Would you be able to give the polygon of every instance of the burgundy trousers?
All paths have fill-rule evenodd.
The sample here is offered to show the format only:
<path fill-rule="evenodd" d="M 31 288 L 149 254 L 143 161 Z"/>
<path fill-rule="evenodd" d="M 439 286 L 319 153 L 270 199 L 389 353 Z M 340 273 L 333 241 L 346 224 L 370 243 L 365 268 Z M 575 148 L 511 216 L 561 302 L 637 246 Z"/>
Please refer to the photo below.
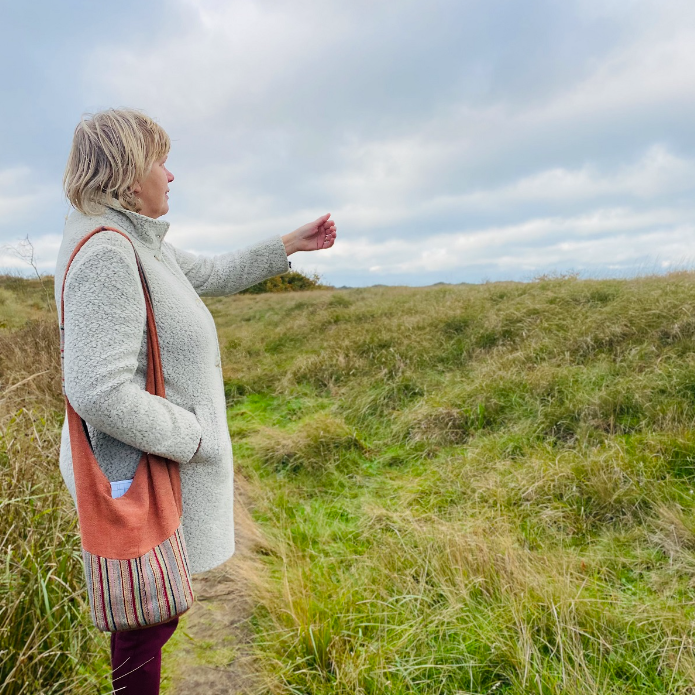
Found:
<path fill-rule="evenodd" d="M 118 695 L 159 695 L 160 689 L 161 661 L 161 649 L 175 631 L 178 623 L 178 617 L 168 622 L 141 629 L 111 633 L 111 659 L 113 691 Z"/>

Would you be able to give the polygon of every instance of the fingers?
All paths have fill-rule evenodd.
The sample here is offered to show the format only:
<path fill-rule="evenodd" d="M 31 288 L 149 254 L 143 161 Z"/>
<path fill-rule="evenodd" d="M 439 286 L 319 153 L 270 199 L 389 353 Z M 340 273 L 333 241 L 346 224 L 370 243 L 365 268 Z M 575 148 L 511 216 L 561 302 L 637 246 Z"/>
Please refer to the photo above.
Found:
<path fill-rule="evenodd" d="M 333 245 L 336 235 L 336 229 L 335 222 L 329 219 L 319 218 L 324 219 L 323 223 L 318 226 L 317 233 L 317 250 L 329 248 Z"/>
<path fill-rule="evenodd" d="M 319 232 L 328 233 L 335 229 L 335 224 L 334 220 L 327 220 L 318 226 Z"/>
<path fill-rule="evenodd" d="M 334 223 L 333 226 L 328 229 L 324 232 L 321 232 L 319 237 L 321 241 L 321 245 L 320 248 L 325 249 L 332 247 L 335 241 L 337 235 Z"/>

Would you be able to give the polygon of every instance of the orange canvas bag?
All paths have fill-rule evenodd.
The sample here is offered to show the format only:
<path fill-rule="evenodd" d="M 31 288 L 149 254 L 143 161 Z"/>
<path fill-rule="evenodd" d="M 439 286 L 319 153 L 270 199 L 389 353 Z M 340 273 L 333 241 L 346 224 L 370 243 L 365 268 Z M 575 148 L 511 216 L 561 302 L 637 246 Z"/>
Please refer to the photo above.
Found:
<path fill-rule="evenodd" d="M 77 507 L 86 581 L 92 618 L 98 629 L 111 632 L 142 628 L 169 621 L 188 610 L 194 601 L 188 560 L 181 523 L 182 513 L 181 483 L 178 463 L 144 452 L 139 462 L 130 487 L 122 497 L 113 498 L 110 483 L 98 464 L 88 437 L 86 424 L 73 408 L 65 396 L 77 501 Z M 165 391 L 160 352 L 150 293 L 140 259 L 135 251 L 147 312 L 147 360 L 146 391 L 165 399 Z M 61 294 L 61 360 L 64 356 L 64 300 L 65 278 L 71 263 L 84 244 L 94 235 L 103 231 L 115 232 L 130 240 L 122 231 L 108 227 L 99 227 L 82 239 L 72 253 L 65 271 Z"/>

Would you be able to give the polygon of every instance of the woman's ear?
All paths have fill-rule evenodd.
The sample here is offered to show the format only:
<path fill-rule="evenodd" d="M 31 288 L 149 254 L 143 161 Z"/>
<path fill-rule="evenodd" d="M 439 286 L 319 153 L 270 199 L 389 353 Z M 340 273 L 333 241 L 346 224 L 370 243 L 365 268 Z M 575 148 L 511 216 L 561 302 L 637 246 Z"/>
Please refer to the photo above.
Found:
<path fill-rule="evenodd" d="M 131 188 L 131 192 L 136 195 L 140 193 L 142 189 L 140 183 L 136 181 L 132 186 Z"/>

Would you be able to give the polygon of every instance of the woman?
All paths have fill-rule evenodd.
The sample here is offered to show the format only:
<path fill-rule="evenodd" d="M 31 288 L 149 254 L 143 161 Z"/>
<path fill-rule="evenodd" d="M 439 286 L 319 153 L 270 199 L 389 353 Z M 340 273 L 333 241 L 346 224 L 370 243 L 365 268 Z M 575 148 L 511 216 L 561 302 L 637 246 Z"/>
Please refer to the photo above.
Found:
<path fill-rule="evenodd" d="M 331 248 L 337 233 L 328 214 L 285 235 L 268 238 L 243 250 L 206 258 L 176 249 L 164 239 L 170 224 L 159 219 L 169 211 L 168 192 L 174 177 L 165 165 L 171 142 L 163 129 L 147 116 L 131 109 L 105 110 L 82 120 L 76 129 L 64 179 L 66 195 L 75 209 L 66 222 L 55 274 L 56 300 L 58 307 L 67 261 L 78 242 L 97 226 L 113 227 L 125 233 L 101 232 L 86 242 L 69 267 L 64 287 L 64 376 L 66 397 L 85 422 L 94 453 L 116 496 L 127 490 L 143 451 L 179 462 L 183 503 L 183 527 L 192 573 L 204 572 L 225 562 L 234 553 L 232 449 L 227 427 L 220 353 L 213 318 L 198 295 L 229 295 L 288 270 L 288 256 L 295 252 Z M 114 687 L 125 693 L 159 693 L 161 648 L 176 628 L 176 620 L 156 626 L 110 635 Z M 166 400 L 145 391 L 146 345 L 146 308 L 134 251 L 144 268 L 156 320 L 167 396 Z M 60 468 L 71 495 L 76 499 L 68 428 L 65 424 L 61 441 Z"/>

